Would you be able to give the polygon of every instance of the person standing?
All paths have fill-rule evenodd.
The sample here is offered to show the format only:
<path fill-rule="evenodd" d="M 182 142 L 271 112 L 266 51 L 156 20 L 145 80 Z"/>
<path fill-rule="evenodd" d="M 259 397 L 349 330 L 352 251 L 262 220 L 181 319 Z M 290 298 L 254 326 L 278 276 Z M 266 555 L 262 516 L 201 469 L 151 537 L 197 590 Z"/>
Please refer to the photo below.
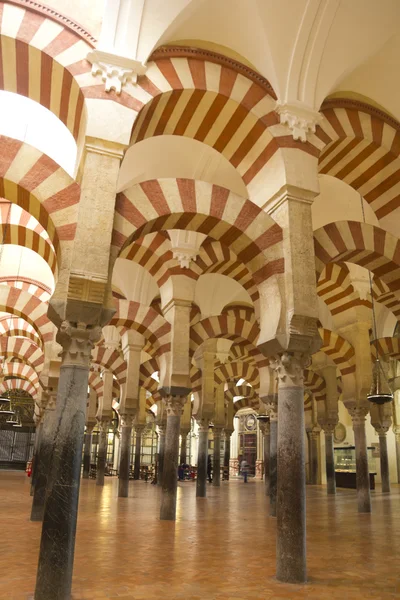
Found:
<path fill-rule="evenodd" d="M 208 455 L 207 468 L 207 474 L 209 483 L 212 483 L 212 464 L 211 455 Z"/>
<path fill-rule="evenodd" d="M 245 461 L 244 457 L 241 463 L 241 472 L 243 476 L 244 482 L 245 483 L 247 483 L 248 473 L 249 466 L 246 460 Z"/>

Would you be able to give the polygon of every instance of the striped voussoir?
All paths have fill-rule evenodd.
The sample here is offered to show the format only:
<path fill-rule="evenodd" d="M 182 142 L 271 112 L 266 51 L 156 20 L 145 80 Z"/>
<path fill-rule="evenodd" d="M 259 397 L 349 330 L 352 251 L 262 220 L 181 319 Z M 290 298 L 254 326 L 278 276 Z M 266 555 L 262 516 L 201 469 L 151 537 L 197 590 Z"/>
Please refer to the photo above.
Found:
<path fill-rule="evenodd" d="M 80 193 L 80 186 L 54 161 L 38 150 L 22 142 L 0 135 L 0 196 L 17 205 L 35 218 L 47 233 L 59 260 L 60 245 L 73 241 L 75 234 Z"/>
<path fill-rule="evenodd" d="M 374 341 L 371 344 L 371 350 L 372 358 L 376 359 L 378 354 L 380 358 L 388 359 L 389 357 L 397 359 L 400 359 L 400 338 L 384 337 Z"/>
<path fill-rule="evenodd" d="M 154 308 L 141 305 L 140 303 L 126 300 L 115 300 L 116 312 L 109 324 L 125 330 L 134 329 L 144 336 L 147 341 L 156 349 L 159 356 L 165 352 L 170 351 L 170 340 L 171 326 Z"/>
<path fill-rule="evenodd" d="M 192 389 L 192 393 L 199 393 L 202 387 L 202 371 L 195 366 L 191 364 L 190 371 L 190 378 Z"/>
<path fill-rule="evenodd" d="M 232 305 L 227 306 L 222 309 L 222 313 L 235 318 L 251 322 L 256 322 L 255 316 L 255 312 L 253 307 L 239 304 Z"/>
<path fill-rule="evenodd" d="M 90 370 L 89 375 L 88 384 L 95 392 L 97 396 L 97 404 L 99 404 L 100 399 L 103 398 L 104 393 L 104 389 L 103 380 L 97 372 L 91 371 Z M 118 381 L 113 380 L 113 385 L 113 393 L 112 391 L 113 398 L 119 398 L 120 388 Z"/>
<path fill-rule="evenodd" d="M 324 378 L 320 375 L 313 371 L 305 368 L 304 373 L 304 387 L 308 389 L 313 395 L 316 401 L 321 401 L 326 399 L 326 384 Z"/>
<path fill-rule="evenodd" d="M 152 396 L 157 393 L 159 384 L 156 380 L 151 377 L 149 377 L 144 379 L 140 381 L 140 386 L 152 395 Z"/>
<path fill-rule="evenodd" d="M 86 124 L 84 105 L 84 93 L 81 88 L 88 87 L 86 95 L 93 98 L 92 86 L 95 81 L 91 74 L 91 66 L 86 60 L 87 53 L 91 50 L 91 46 L 77 33 L 45 15 L 31 11 L 27 8 L 13 5 L 7 2 L 0 2 L 0 38 L 1 42 L 0 63 L 0 89 L 28 97 L 50 110 L 64 123 L 76 140 L 83 134 Z M 100 86 L 104 91 L 104 84 Z"/>
<path fill-rule="evenodd" d="M 0 317 L 0 336 L 4 335 L 9 336 L 24 337 L 33 341 L 40 347 L 42 347 L 42 341 L 40 337 L 33 327 L 28 323 L 24 319 L 16 317 Z"/>
<path fill-rule="evenodd" d="M 366 268 L 371 271 L 386 284 L 392 292 L 400 289 L 400 240 L 383 229 L 364 223 L 353 221 L 341 221 L 326 225 L 314 232 L 314 244 L 316 259 L 316 270 L 319 275 L 322 271 L 324 266 L 330 262 L 351 262 Z"/>
<path fill-rule="evenodd" d="M 0 383 L 0 395 L 8 391 L 19 390 L 24 391 L 31 395 L 35 399 L 37 395 L 38 390 L 33 384 L 26 380 L 22 379 L 13 378 L 11 379 L 7 379 Z"/>
<path fill-rule="evenodd" d="M 47 303 L 41 301 L 36 297 L 23 290 L 5 285 L 0 285 L 0 310 L 22 318 L 39 334 L 43 343 L 53 340 L 55 335 L 56 329 L 54 325 L 47 317 Z"/>
<path fill-rule="evenodd" d="M 258 389 L 260 380 L 258 369 L 246 363 L 235 362 L 233 363 L 227 363 L 218 367 L 214 371 L 214 383 L 216 387 L 222 383 L 229 381 L 235 381 L 243 379 L 254 388 Z"/>
<path fill-rule="evenodd" d="M 46 286 L 42 283 L 36 280 L 31 279 L 24 276 L 19 275 L 19 276 L 8 275 L 6 276 L 0 277 L 0 284 L 2 284 L 22 290 L 36 297 L 43 302 L 47 302 L 49 299 L 52 293 L 51 289 Z"/>
<path fill-rule="evenodd" d="M 362 299 L 359 294 L 354 288 L 351 279 L 349 270 L 346 264 L 342 263 L 328 263 L 325 267 L 318 281 L 317 288 L 317 292 L 327 305 L 332 315 L 334 316 L 352 308 L 359 306 L 372 307 L 370 299 Z"/>
<path fill-rule="evenodd" d="M 135 95 L 144 105 L 137 116 L 132 132 L 131 143 L 137 143 L 147 138 L 162 135 L 180 135 L 205 143 L 219 152 L 237 169 L 247 186 L 262 180 L 269 161 L 280 147 L 291 147 L 318 156 L 321 144 L 316 137 L 317 147 L 309 143 L 304 144 L 294 141 L 292 136 L 287 134 L 287 128 L 281 125 L 275 110 L 274 94 L 268 86 L 261 85 L 260 76 L 235 68 L 233 61 L 217 62 L 215 53 L 181 48 L 173 49 L 174 57 L 169 50 L 169 56 L 162 55 L 164 48 L 158 49 L 154 55 L 155 60 L 149 62 L 146 75 L 139 77 Z"/>
<path fill-rule="evenodd" d="M 32 250 L 44 259 L 54 274 L 56 269 L 57 259 L 51 242 L 32 229 L 27 228 L 20 225 L 10 224 L 7 226 L 4 221 L 0 225 L 0 235 L 3 244 L 9 244 L 18 245 Z"/>
<path fill-rule="evenodd" d="M 233 403 L 234 411 L 237 412 L 244 408 L 251 408 L 254 410 L 258 411 L 260 406 L 260 402 L 259 397 L 255 390 L 250 386 L 243 385 L 239 386 L 229 386 L 225 393 L 225 401 Z"/>
<path fill-rule="evenodd" d="M 23 338 L 6 338 L 2 337 L 0 340 L 0 344 L 1 354 L 7 358 L 16 358 L 23 363 L 25 363 L 38 373 L 42 371 L 44 364 L 44 354 L 40 347 L 30 340 Z"/>
<path fill-rule="evenodd" d="M 372 285 L 372 291 L 374 300 L 385 306 L 389 310 L 393 313 L 396 318 L 400 318 L 400 297 L 399 292 L 391 292 L 388 285 L 380 279 L 378 277 L 374 277 Z"/>
<path fill-rule="evenodd" d="M 239 261 L 244 263 L 252 274 L 257 285 L 270 277 L 284 272 L 284 264 L 282 244 L 282 230 L 270 216 L 249 200 L 243 198 L 224 188 L 197 180 L 168 178 L 148 181 L 137 184 L 117 196 L 112 244 L 122 250 L 140 237 L 162 230 L 177 229 L 190 230 L 205 234 L 231 248 Z"/>
<path fill-rule="evenodd" d="M 371 206 L 378 219 L 382 219 L 400 207 L 399 185 L 400 181 L 400 124 L 382 111 L 364 103 L 347 99 L 334 98 L 327 101 L 322 106 L 321 111 L 325 118 L 316 131 L 316 137 L 324 143 L 319 160 L 319 171 L 343 180 L 359 192 Z"/>
<path fill-rule="evenodd" d="M 158 382 L 151 376 L 155 373 L 159 372 L 159 363 L 158 358 L 154 357 L 140 365 L 139 378 L 139 382 L 140 386 L 147 390 L 152 394 L 158 389 Z M 153 381 L 157 385 L 154 387 Z"/>
<path fill-rule="evenodd" d="M 102 346 L 96 346 L 92 352 L 92 364 L 96 364 L 100 365 L 105 369 L 110 370 L 117 379 L 120 385 L 126 382 L 126 363 L 120 355 L 118 351 Z"/>
<path fill-rule="evenodd" d="M 312 411 L 312 401 L 313 397 L 311 392 L 307 389 L 305 389 L 304 392 L 304 410 L 305 412 Z"/>
<path fill-rule="evenodd" d="M 190 354 L 193 355 L 198 347 L 208 339 L 213 338 L 221 338 L 230 339 L 234 341 L 242 341 L 251 345 L 255 348 L 257 339 L 260 332 L 258 323 L 244 320 L 237 317 L 222 314 L 220 315 L 203 319 L 190 328 Z"/>
<path fill-rule="evenodd" d="M 325 328 L 319 328 L 319 333 L 322 340 L 322 345 L 320 349 L 324 353 L 331 358 L 338 368 L 342 376 L 355 372 L 356 368 L 355 357 L 355 352 L 353 346 L 345 339 L 332 331 Z"/>
<path fill-rule="evenodd" d="M 39 379 L 37 374 L 35 370 L 29 365 L 17 362 L 6 362 L 3 367 L 3 372 L 6 377 L 15 377 L 19 379 L 24 379 L 28 381 L 36 387 L 39 385 Z"/>

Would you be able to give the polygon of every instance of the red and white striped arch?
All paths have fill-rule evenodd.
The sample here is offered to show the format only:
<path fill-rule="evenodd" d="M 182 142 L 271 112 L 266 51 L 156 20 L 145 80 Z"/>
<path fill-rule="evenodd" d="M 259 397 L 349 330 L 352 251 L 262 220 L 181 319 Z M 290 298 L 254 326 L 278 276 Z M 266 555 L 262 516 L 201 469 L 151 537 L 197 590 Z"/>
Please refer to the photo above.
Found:
<path fill-rule="evenodd" d="M 103 346 L 96 346 L 92 352 L 92 358 L 91 360 L 92 364 L 96 364 L 100 365 L 104 368 L 110 370 L 116 377 L 120 385 L 126 382 L 126 363 L 117 351 L 110 348 L 106 348 Z"/>
<path fill-rule="evenodd" d="M 54 339 L 56 329 L 54 325 L 47 317 L 47 303 L 42 302 L 36 297 L 22 290 L 4 285 L 0 285 L 0 310 L 22 318 L 30 325 L 34 328 L 41 338 L 42 342 L 45 343 Z"/>
<path fill-rule="evenodd" d="M 0 336 L 4 335 L 9 336 L 24 337 L 31 340 L 39 346 L 41 347 L 43 346 L 42 341 L 40 337 L 33 327 L 22 318 L 12 317 L 0 317 Z"/>
<path fill-rule="evenodd" d="M 34 387 L 38 388 L 39 384 L 39 380 L 38 376 L 36 372 L 33 368 L 28 365 L 17 362 L 6 362 L 4 366 L 4 376 L 13 376 L 19 379 L 24 379 L 30 382 Z"/>
<path fill-rule="evenodd" d="M 208 339 L 213 338 L 220 338 L 231 339 L 237 342 L 244 342 L 255 348 L 260 331 L 258 323 L 249 321 L 226 315 L 217 315 L 219 316 L 210 317 L 203 319 L 190 328 L 190 354 L 193 355 L 198 347 Z"/>
<path fill-rule="evenodd" d="M 160 179 L 145 182 L 135 185 L 117 196 L 113 236 L 113 245 L 122 250 L 139 237 L 162 230 L 175 229 L 193 230 L 207 235 L 232 248 L 240 262 L 245 263 L 256 283 L 263 282 L 273 275 L 284 273 L 284 263 L 282 245 L 282 229 L 267 214 L 256 205 L 224 188 L 204 182 L 186 179 Z"/>
<path fill-rule="evenodd" d="M 237 362 L 227 363 L 216 368 L 214 372 L 214 379 L 215 387 L 227 381 L 236 381 L 242 379 L 258 390 L 260 379 L 258 369 L 249 364 Z"/>
<path fill-rule="evenodd" d="M 141 385 L 155 373 L 159 371 L 159 362 L 157 357 L 155 357 L 145 362 L 140 365 L 140 371 L 139 380 Z"/>
<path fill-rule="evenodd" d="M 7 379 L 0 383 L 0 394 L 7 392 L 5 391 L 21 390 L 26 392 L 31 395 L 33 399 L 36 399 L 38 390 L 33 384 L 26 380 L 22 379 L 13 378 L 11 379 Z"/>
<path fill-rule="evenodd" d="M 44 355 L 42 350 L 30 340 L 22 338 L 5 338 L 3 336 L 0 340 L 0 348 L 2 355 L 6 357 L 6 359 L 16 358 L 22 362 L 28 365 L 39 374 L 42 370 L 44 365 Z"/>
<path fill-rule="evenodd" d="M 322 401 L 326 399 L 326 384 L 324 378 L 320 375 L 313 371 L 305 368 L 304 373 L 304 385 L 313 395 L 316 401 Z"/>
<path fill-rule="evenodd" d="M 0 284 L 2 284 L 28 292 L 31 295 L 36 297 L 43 302 L 47 302 L 49 299 L 52 293 L 51 289 L 40 282 L 20 275 L 16 276 L 8 275 L 0 278 Z"/>
<path fill-rule="evenodd" d="M 378 352 L 380 358 L 394 358 L 398 360 L 400 359 L 400 338 L 396 338 L 384 337 L 386 338 L 381 338 L 371 343 L 371 350 L 372 356 L 375 360 Z"/>
<path fill-rule="evenodd" d="M 0 154 L 0 196 L 19 206 L 35 218 L 48 234 L 57 256 L 61 245 L 74 239 L 77 220 L 78 207 L 80 196 L 80 186 L 54 161 L 38 150 L 22 142 L 0 135 L 0 143 L 2 150 Z"/>
<path fill-rule="evenodd" d="M 342 376 L 355 372 L 356 368 L 355 357 L 355 352 L 353 347 L 349 342 L 339 335 L 332 331 L 324 328 L 319 328 L 319 333 L 322 340 L 322 345 L 320 349 L 324 353 L 331 358 L 338 368 Z"/>
<path fill-rule="evenodd" d="M 393 118 L 376 108 L 358 101 L 335 98 L 324 102 L 321 111 L 325 118 L 315 134 L 324 144 L 319 160 L 319 173 L 331 175 L 343 180 L 359 192 L 370 205 L 380 220 L 400 207 L 400 124 Z"/>
<path fill-rule="evenodd" d="M 126 300 L 115 300 L 117 310 L 109 324 L 121 328 L 121 336 L 124 330 L 133 329 L 142 334 L 150 343 L 159 355 L 170 350 L 170 338 L 171 326 L 154 308 L 141 305 L 140 303 Z"/>
<path fill-rule="evenodd" d="M 322 272 L 325 265 L 331 262 L 351 262 L 366 268 L 372 272 L 386 284 L 392 292 L 400 289 L 400 240 L 386 231 L 371 225 L 354 221 L 341 221 L 326 225 L 314 232 L 314 244 L 316 259 L 316 268 L 318 275 Z"/>

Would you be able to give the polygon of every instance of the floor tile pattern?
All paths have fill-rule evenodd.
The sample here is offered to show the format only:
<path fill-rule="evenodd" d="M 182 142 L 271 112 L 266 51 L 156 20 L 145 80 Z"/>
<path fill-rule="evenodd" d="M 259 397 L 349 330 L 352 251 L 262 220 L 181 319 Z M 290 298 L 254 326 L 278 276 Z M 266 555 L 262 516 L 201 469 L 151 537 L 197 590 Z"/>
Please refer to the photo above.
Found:
<path fill-rule="evenodd" d="M 94 481 L 82 481 L 73 585 L 73 600 L 279 600 L 283 599 L 296 600 L 379 600 L 400 599 L 400 486 L 394 486 L 391 496 L 381 494 L 379 489 L 373 492 L 373 514 L 358 516 L 354 490 L 339 490 L 336 498 L 326 496 L 325 488 L 319 486 L 307 487 L 307 547 L 309 580 L 307 584 L 294 586 L 280 584 L 274 579 L 275 563 L 275 520 L 269 517 L 262 482 L 252 482 L 246 485 L 239 481 L 224 482 L 220 489 L 208 487 L 208 499 L 195 499 L 195 485 L 191 482 L 179 483 L 177 523 L 160 522 L 158 518 L 160 489 L 143 482 L 131 482 L 129 499 L 117 499 L 117 479 L 108 477 L 104 489 L 97 488 Z M 0 471 L 2 565 L 0 571 L 0 600 L 27 600 L 32 598 L 35 582 L 41 524 L 29 522 L 30 504 L 29 481 L 23 473 Z"/>

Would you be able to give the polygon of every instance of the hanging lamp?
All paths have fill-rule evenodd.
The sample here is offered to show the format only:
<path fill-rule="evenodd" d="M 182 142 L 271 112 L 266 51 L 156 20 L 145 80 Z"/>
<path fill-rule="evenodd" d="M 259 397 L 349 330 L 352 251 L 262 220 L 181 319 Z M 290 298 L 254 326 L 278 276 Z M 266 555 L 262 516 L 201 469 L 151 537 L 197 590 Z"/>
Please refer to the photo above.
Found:
<path fill-rule="evenodd" d="M 373 340 L 372 344 L 375 348 L 376 358 L 373 365 L 372 372 L 372 382 L 369 394 L 367 396 L 368 401 L 374 404 L 381 405 L 393 401 L 393 394 L 391 390 L 384 371 L 379 358 L 379 354 L 376 322 L 375 305 L 373 293 L 371 272 L 368 270 L 370 293 L 371 299 L 373 334 Z M 364 225 L 366 222 L 362 196 L 360 195 L 360 201 Z"/>

